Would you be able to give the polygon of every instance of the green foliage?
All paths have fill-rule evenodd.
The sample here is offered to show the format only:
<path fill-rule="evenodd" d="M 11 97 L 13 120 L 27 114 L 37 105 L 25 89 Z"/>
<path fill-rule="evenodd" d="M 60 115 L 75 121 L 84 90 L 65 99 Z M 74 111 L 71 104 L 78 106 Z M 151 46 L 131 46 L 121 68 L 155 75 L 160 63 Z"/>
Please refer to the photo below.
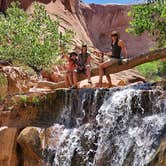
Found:
<path fill-rule="evenodd" d="M 158 60 L 158 61 L 151 62 L 140 65 L 137 67 L 138 71 L 145 76 L 145 78 L 149 81 L 157 81 L 161 79 L 162 77 L 166 77 L 166 63 L 161 61 L 162 60 Z"/>
<path fill-rule="evenodd" d="M 25 95 L 21 95 L 20 97 L 20 101 L 25 107 L 28 101 L 28 97 Z"/>
<path fill-rule="evenodd" d="M 126 31 L 134 34 L 139 35 L 146 31 L 154 38 L 157 44 L 157 47 L 165 47 L 166 45 L 166 1 L 164 0 L 147 0 L 147 3 L 139 5 L 134 5 L 131 9 L 131 10 L 128 14 L 132 19 L 130 23 L 130 27 Z"/>
<path fill-rule="evenodd" d="M 38 105 L 39 105 L 40 101 L 40 98 L 35 96 L 32 98 L 32 100 L 33 104 Z"/>
<path fill-rule="evenodd" d="M 2 72 L 1 74 L 0 72 L 0 87 L 8 86 L 7 85 L 7 80 Z"/>
<path fill-rule="evenodd" d="M 7 79 L 4 74 L 0 72 L 0 103 L 2 101 L 7 94 L 7 89 L 8 83 Z"/>
<path fill-rule="evenodd" d="M 59 20 L 52 20 L 45 10 L 43 6 L 36 3 L 34 7 L 34 10 L 32 14 L 27 14 L 26 12 L 19 8 L 17 3 L 13 3 L 11 7 L 7 10 L 6 15 L 0 15 L 0 59 L 8 59 L 13 60 L 22 64 L 33 66 L 39 68 L 50 67 L 50 65 L 58 63 L 58 56 L 61 52 L 60 43 L 70 43 L 71 38 L 73 37 L 73 33 L 68 29 L 64 34 L 59 33 Z M 64 46 L 64 50 L 68 50 L 68 46 Z"/>

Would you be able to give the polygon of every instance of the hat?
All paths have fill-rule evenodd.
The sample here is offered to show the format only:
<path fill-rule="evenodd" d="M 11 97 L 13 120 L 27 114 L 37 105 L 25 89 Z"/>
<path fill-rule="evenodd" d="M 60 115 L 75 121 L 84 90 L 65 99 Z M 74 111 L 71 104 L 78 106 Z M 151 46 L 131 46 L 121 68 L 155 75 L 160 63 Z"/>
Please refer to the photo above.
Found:
<path fill-rule="evenodd" d="M 117 31 L 112 31 L 111 34 L 111 36 L 117 36 L 119 39 L 120 35 Z"/>

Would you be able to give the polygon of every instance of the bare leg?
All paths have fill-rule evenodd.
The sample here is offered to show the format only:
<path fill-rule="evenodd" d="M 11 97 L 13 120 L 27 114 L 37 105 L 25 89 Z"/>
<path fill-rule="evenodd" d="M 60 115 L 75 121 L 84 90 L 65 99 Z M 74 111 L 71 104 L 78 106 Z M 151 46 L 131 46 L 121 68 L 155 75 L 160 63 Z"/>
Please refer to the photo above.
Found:
<path fill-rule="evenodd" d="M 86 74 L 88 78 L 88 82 L 91 82 L 91 72 L 90 67 L 87 67 L 86 70 Z"/>
<path fill-rule="evenodd" d="M 70 88 L 73 84 L 73 73 L 69 73 L 68 76 L 68 81 L 69 79 Z"/>
<path fill-rule="evenodd" d="M 112 85 L 112 83 L 111 78 L 109 74 L 106 74 L 106 77 L 108 81 L 109 85 L 110 88 Z"/>
<path fill-rule="evenodd" d="M 65 76 L 64 81 L 65 79 L 65 86 L 67 89 L 70 85 L 69 84 L 68 76 L 66 72 Z"/>
<path fill-rule="evenodd" d="M 110 61 L 105 62 L 101 64 L 100 63 L 99 70 L 99 86 L 102 86 L 102 78 L 104 74 L 104 69 L 108 67 L 113 64 L 114 60 L 110 60 L 112 61 L 108 60 Z M 110 74 L 106 74 L 106 77 L 108 81 L 110 87 L 112 84 L 111 79 L 109 75 Z"/>
<path fill-rule="evenodd" d="M 78 79 L 77 76 L 77 72 L 74 71 L 73 74 L 73 78 L 74 86 L 78 87 L 77 86 Z"/>
<path fill-rule="evenodd" d="M 102 66 L 99 66 L 99 87 L 102 87 L 102 81 L 104 73 Z"/>

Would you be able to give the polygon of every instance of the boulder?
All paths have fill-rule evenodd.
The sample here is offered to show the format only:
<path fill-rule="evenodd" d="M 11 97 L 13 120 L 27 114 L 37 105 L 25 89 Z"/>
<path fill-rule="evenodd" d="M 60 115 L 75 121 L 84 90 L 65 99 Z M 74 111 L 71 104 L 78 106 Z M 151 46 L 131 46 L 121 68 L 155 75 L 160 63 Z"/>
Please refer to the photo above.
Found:
<path fill-rule="evenodd" d="M 36 129 L 38 128 L 28 127 L 24 129 L 23 129 L 17 138 L 17 141 L 21 148 L 23 153 L 23 166 L 42 166 L 42 161 L 41 163 L 42 157 L 42 150 L 41 143 L 38 130 Z"/>
<path fill-rule="evenodd" d="M 0 166 L 18 166 L 18 159 L 16 147 L 17 147 L 16 139 L 18 135 L 18 130 L 17 128 L 13 128 L 1 127 L 0 130 Z"/>
<path fill-rule="evenodd" d="M 111 74 L 110 77 L 111 77 L 113 86 L 123 86 L 135 83 L 140 83 L 145 82 L 145 78 L 139 74 L 137 70 L 131 69 L 127 71 L 123 71 L 115 74 Z M 94 88 L 98 87 L 99 77 L 100 76 L 94 76 L 96 77 L 92 77 L 92 85 L 90 85 L 89 86 L 88 81 L 87 79 L 82 81 L 80 81 L 80 88 Z M 108 87 L 108 82 L 105 76 L 103 76 L 103 82 L 102 87 Z"/>
<path fill-rule="evenodd" d="M 18 67 L 8 66 L 4 66 L 6 67 L 2 67 L 2 74 L 3 72 L 6 76 L 7 82 L 8 80 L 8 93 L 11 94 L 15 93 L 28 92 L 29 88 L 32 85 L 29 85 L 29 81 L 30 79 L 28 74 L 22 71 L 22 69 Z"/>
<path fill-rule="evenodd" d="M 159 147 L 157 151 L 154 155 L 152 159 L 148 165 L 149 166 L 165 166 L 166 164 L 166 138 L 162 140 Z"/>

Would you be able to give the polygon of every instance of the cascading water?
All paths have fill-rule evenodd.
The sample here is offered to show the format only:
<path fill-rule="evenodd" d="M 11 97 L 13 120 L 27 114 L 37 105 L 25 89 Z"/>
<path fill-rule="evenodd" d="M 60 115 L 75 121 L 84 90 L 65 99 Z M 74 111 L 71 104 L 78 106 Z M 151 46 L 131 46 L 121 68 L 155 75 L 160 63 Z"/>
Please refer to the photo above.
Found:
<path fill-rule="evenodd" d="M 64 107 L 57 123 L 53 126 L 46 129 L 45 134 L 44 147 L 45 165 L 50 166 L 78 166 L 76 165 L 85 166 L 142 166 L 147 165 L 154 154 L 159 144 L 161 137 L 166 134 L 166 101 L 162 97 L 164 92 L 158 88 L 153 88 L 149 85 L 142 85 L 138 86 L 132 86 L 121 89 L 115 88 L 109 90 L 103 89 L 85 91 L 87 90 L 80 90 L 78 95 L 75 96 L 75 91 L 66 97 Z M 72 95 L 77 100 L 73 102 Z"/>

